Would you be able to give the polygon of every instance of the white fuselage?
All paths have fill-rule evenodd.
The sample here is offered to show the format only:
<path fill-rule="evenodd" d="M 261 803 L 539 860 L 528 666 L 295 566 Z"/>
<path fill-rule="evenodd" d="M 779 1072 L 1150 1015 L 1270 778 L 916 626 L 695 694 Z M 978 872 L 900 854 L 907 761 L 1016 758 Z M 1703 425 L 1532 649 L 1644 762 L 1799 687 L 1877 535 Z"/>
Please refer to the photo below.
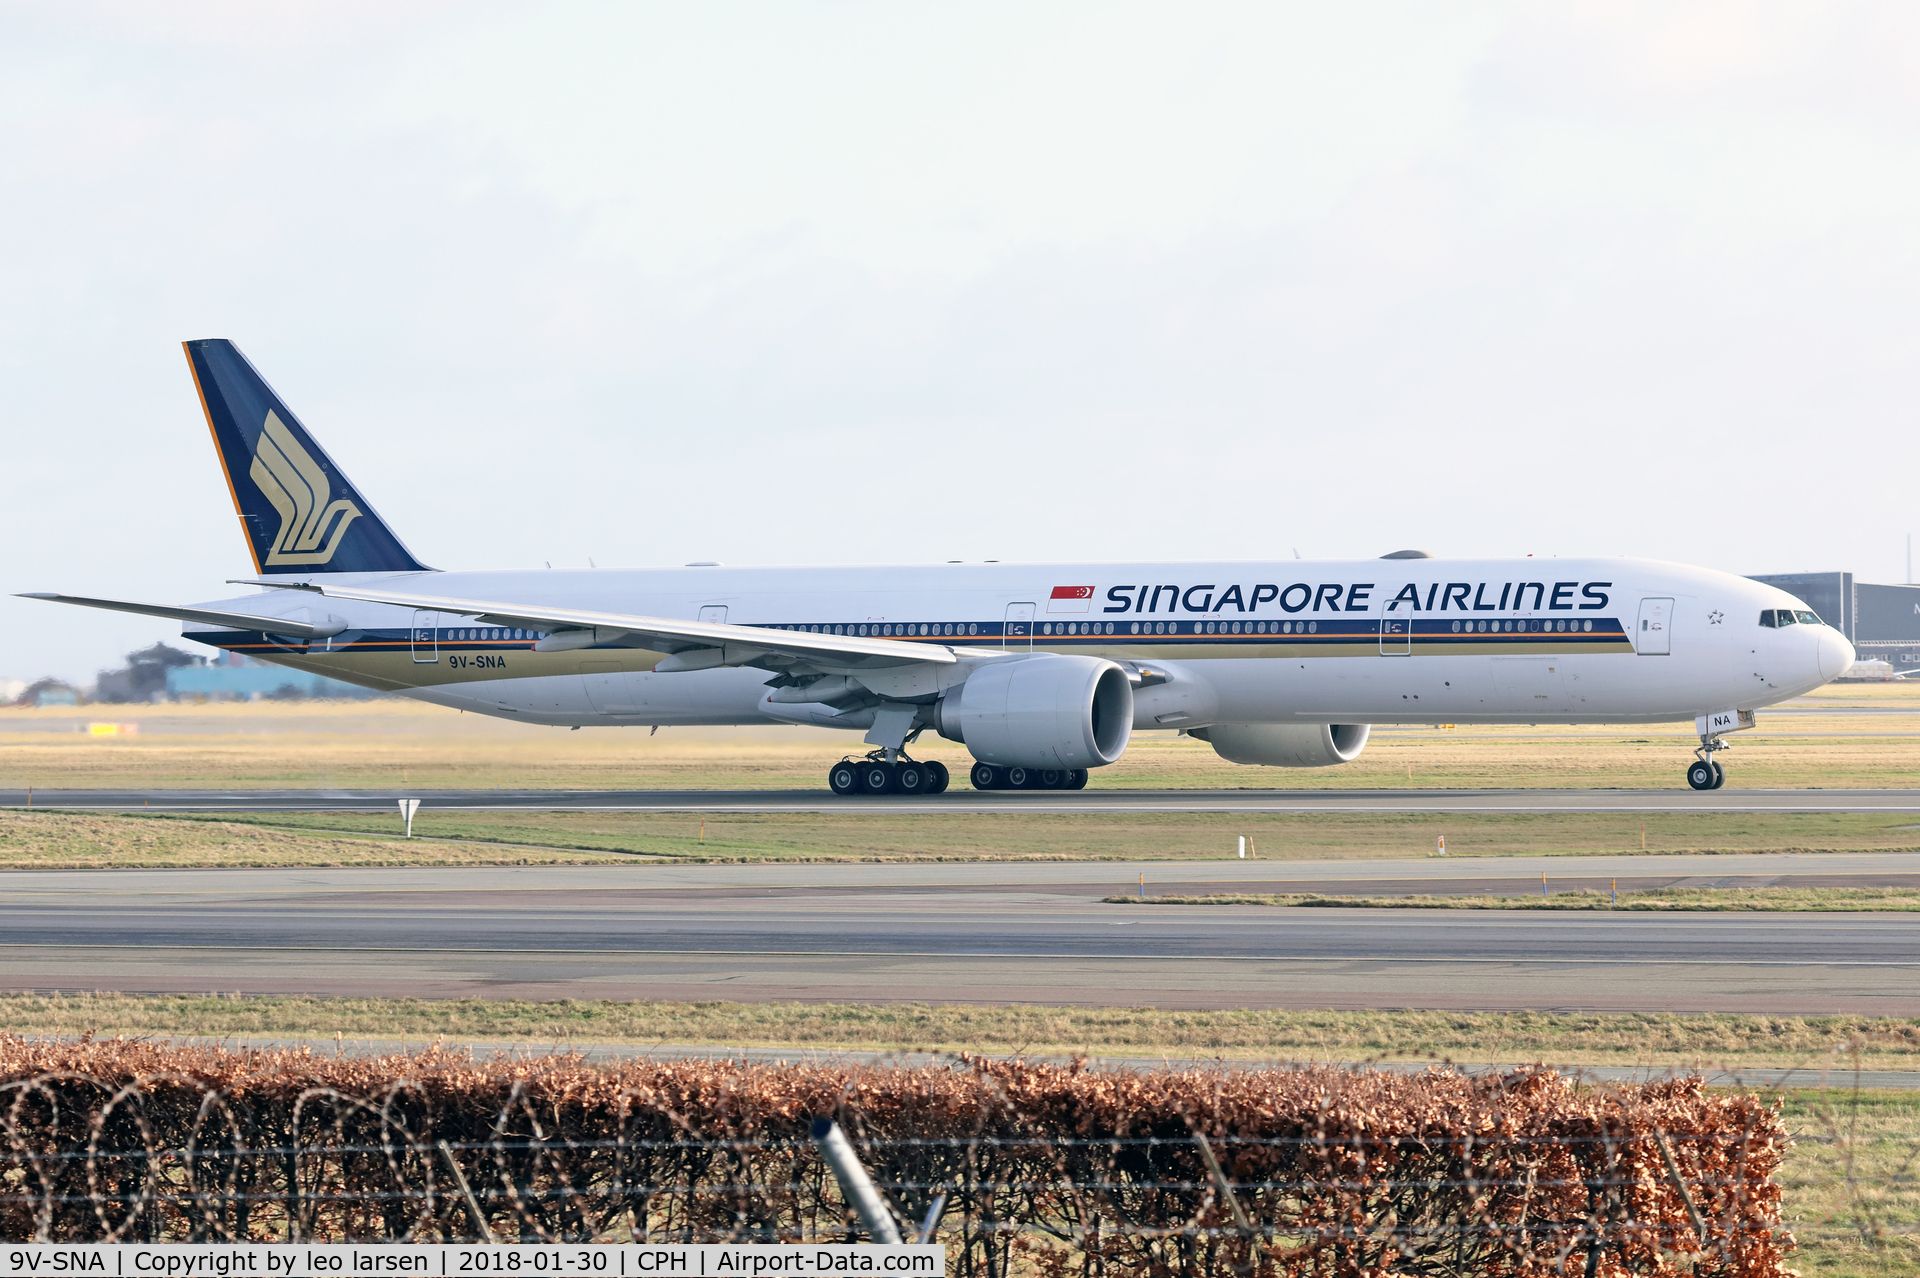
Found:
<path fill-rule="evenodd" d="M 1135 693 L 1135 729 L 1276 723 L 1629 723 L 1690 720 L 1719 710 L 1750 710 L 1801 694 L 1842 673 L 1854 656 L 1844 637 L 1820 624 L 1761 627 L 1762 610 L 1806 608 L 1781 590 L 1729 574 L 1661 562 L 1623 559 L 1442 560 L 1424 559 L 1165 564 L 955 564 L 935 566 L 401 573 L 334 578 L 395 591 L 763 627 L 877 635 L 951 648 L 967 661 L 1018 652 L 1081 654 L 1151 666 L 1160 677 Z M 772 698 L 768 670 L 745 667 L 655 672 L 665 653 L 624 645 L 535 652 L 536 633 L 378 604 L 272 590 L 227 603 L 261 615 L 346 623 L 340 634 L 301 646 L 190 624 L 186 636 L 329 676 L 466 710 L 554 725 L 731 725 L 793 722 L 865 729 L 873 713 Z"/>

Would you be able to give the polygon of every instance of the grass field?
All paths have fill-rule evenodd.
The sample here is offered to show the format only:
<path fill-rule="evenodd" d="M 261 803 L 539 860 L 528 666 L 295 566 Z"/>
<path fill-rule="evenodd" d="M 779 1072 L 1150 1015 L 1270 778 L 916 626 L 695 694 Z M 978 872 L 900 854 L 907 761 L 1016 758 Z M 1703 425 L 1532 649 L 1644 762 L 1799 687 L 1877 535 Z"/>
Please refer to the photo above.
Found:
<path fill-rule="evenodd" d="M 1614 814 L 1230 814 L 1216 813 L 1002 814 L 870 814 L 857 809 L 820 813 L 563 813 L 436 810 L 428 803 L 415 819 L 415 840 L 402 840 L 399 812 L 189 815 L 0 810 L 0 868 L 66 868 L 377 864 L 418 866 L 462 864 L 795 861 L 1056 860 L 1196 860 L 1232 858 L 1242 834 L 1270 861 L 1426 856 L 1444 834 L 1451 857 L 1676 853 L 1900 851 L 1920 848 L 1920 830 L 1898 815 L 1762 813 L 1629 816 Z"/>
<path fill-rule="evenodd" d="M 0 993 L 0 1033 L 296 1038 L 522 1043 L 542 1047 L 595 1043 L 659 1043 L 820 1049 L 975 1051 L 1354 1062 L 1404 1060 L 1514 1064 L 1539 1061 L 1688 1068 L 1796 1067 L 1819 1071 L 1860 1068 L 1920 1070 L 1920 1020 L 1856 1017 L 1771 1017 L 1744 1015 L 1280 1011 L 1274 1010 L 1199 1011 L 960 1004 L 858 1004 L 367 999 Z"/>
<path fill-rule="evenodd" d="M 854 734 L 796 728 L 639 730 L 542 728 L 395 699 L 353 703 L 283 703 L 0 709 L 0 788 L 415 787 L 424 788 L 820 788 L 829 763 L 862 747 Z M 1165 733 L 1139 733 L 1122 762 L 1095 773 L 1098 788 L 1191 787 L 1319 788 L 1678 786 L 1694 745 L 1689 724 L 1634 728 L 1490 727 L 1379 729 L 1360 760 L 1338 768 L 1297 770 L 1242 767 L 1221 761 L 1205 743 Z M 1831 685 L 1792 703 L 1795 714 L 1760 712 L 1760 728 L 1730 737 L 1736 748 L 1722 755 L 1732 787 L 1905 786 L 1920 772 L 1920 683 Z M 964 748 L 926 734 L 916 749 L 959 770 L 969 762 Z M 138 722 L 137 736 L 94 737 L 83 731 L 90 721 Z"/>
<path fill-rule="evenodd" d="M 357 865 L 416 866 L 619 863 L 619 858 L 541 848 L 532 849 L 493 844 L 398 839 L 397 829 L 377 837 L 311 832 L 216 820 L 192 821 L 150 817 L 0 810 L 0 868 L 142 868 L 321 866 Z"/>
<path fill-rule="evenodd" d="M 1786 1091 L 1780 1095 L 1783 1115 L 1796 1144 L 1778 1178 L 1783 1190 L 1784 1214 L 1800 1245 L 1788 1262 L 1810 1278 L 1892 1278 L 1920 1272 L 1920 1104 L 1920 1092 L 1854 1092 L 1835 1090 Z"/>
<path fill-rule="evenodd" d="M 1500 896 L 1433 895 L 1379 896 L 1312 894 L 1245 894 L 1169 895 L 1145 897 L 1118 895 L 1102 898 L 1105 903 L 1129 905 L 1225 905 L 1306 908 L 1322 907 L 1407 909 L 1686 912 L 1920 912 L 1920 890 L 1905 888 L 1769 888 L 1658 888 L 1629 892 L 1613 902 L 1608 893 L 1585 889 L 1544 895 Z"/>

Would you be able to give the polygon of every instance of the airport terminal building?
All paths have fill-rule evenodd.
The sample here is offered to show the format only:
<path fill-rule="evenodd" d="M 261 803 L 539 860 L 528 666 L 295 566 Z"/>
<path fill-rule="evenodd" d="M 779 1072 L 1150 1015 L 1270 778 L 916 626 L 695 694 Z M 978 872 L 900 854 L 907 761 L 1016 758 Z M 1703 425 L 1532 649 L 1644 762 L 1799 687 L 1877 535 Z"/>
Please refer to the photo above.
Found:
<path fill-rule="evenodd" d="M 1755 576 L 1751 579 L 1775 586 L 1803 599 L 1826 623 L 1843 633 L 1855 647 L 1859 662 L 1885 661 L 1896 675 L 1920 669 L 1920 585 L 1901 585 L 1857 583 L 1852 573 L 1829 572 Z"/>

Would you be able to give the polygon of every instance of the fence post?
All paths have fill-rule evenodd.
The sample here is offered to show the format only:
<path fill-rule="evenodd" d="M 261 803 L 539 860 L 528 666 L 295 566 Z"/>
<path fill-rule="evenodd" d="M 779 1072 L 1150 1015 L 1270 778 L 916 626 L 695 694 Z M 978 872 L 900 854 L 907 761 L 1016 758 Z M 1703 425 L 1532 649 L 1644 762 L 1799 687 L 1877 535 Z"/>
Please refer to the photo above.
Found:
<path fill-rule="evenodd" d="M 1249 1273 L 1265 1252 L 1257 1236 L 1257 1232 L 1241 1206 L 1225 1173 L 1204 1134 L 1196 1128 L 1191 1133 L 1209 1173 L 1229 1210 L 1238 1231 L 1248 1242 L 1251 1259 L 1246 1266 L 1234 1265 L 1236 1271 L 1243 1274 Z"/>
<path fill-rule="evenodd" d="M 497 1240 L 493 1234 L 475 1196 L 472 1191 L 447 1142 L 442 1139 L 437 1145 L 451 1171 L 454 1180 L 464 1199 L 465 1204 L 480 1241 L 489 1244 L 496 1244 Z"/>
<path fill-rule="evenodd" d="M 832 1170 L 846 1200 L 858 1212 L 874 1243 L 898 1245 L 902 1242 L 898 1227 L 891 1212 L 875 1188 L 843 1132 L 833 1118 L 821 1117 L 813 1120 L 811 1135 Z"/>

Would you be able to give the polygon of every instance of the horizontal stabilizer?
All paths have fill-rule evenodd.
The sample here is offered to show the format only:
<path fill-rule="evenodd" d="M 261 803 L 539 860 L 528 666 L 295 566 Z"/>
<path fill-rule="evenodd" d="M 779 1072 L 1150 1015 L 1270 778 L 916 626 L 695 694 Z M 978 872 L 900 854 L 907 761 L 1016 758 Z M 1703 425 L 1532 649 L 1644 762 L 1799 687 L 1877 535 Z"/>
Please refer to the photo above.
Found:
<path fill-rule="evenodd" d="M 223 627 L 233 630 L 264 633 L 306 639 L 320 639 L 339 634 L 347 628 L 345 623 L 330 619 L 321 625 L 278 617 L 49 593 L 24 593 L 16 597 L 45 600 Z"/>

